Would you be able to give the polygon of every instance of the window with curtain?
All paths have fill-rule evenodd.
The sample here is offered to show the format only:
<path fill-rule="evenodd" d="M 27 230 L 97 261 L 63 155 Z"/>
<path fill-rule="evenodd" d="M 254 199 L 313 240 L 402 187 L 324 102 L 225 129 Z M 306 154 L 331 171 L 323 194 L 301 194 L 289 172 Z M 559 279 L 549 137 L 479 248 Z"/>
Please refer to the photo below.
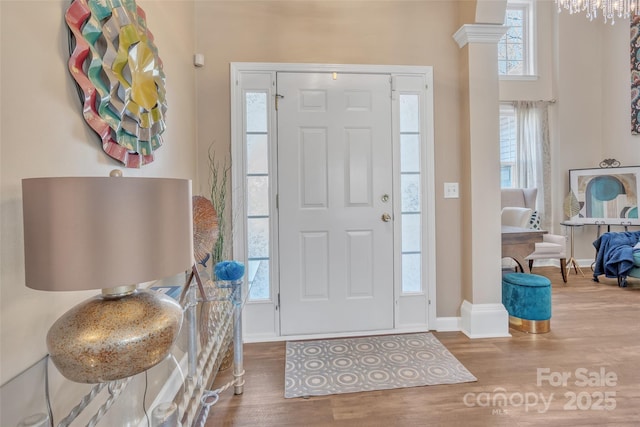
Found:
<path fill-rule="evenodd" d="M 538 192 L 536 209 L 541 217 L 543 229 L 549 229 L 550 221 L 545 212 L 551 212 L 550 183 L 550 159 L 548 117 L 548 101 L 519 101 L 511 103 L 505 103 L 500 105 L 500 132 L 501 188 L 537 188 Z"/>
<path fill-rule="evenodd" d="M 500 104 L 500 136 L 501 188 L 514 188 L 518 187 L 517 182 L 516 157 L 516 130 L 515 110 L 514 106 L 510 104 Z"/>

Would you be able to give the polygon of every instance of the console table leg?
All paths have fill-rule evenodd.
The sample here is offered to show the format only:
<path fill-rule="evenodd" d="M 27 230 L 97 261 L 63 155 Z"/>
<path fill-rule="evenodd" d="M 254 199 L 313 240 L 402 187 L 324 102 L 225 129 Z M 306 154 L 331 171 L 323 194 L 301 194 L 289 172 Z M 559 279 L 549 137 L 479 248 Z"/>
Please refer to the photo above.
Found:
<path fill-rule="evenodd" d="M 239 395 L 243 393 L 244 382 L 243 353 L 242 330 L 242 281 L 240 281 L 233 291 L 234 293 L 233 301 L 234 305 L 234 369 L 233 373 L 234 379 L 234 394 Z"/>
<path fill-rule="evenodd" d="M 190 380 L 199 382 L 201 380 L 197 376 L 197 358 L 198 354 L 197 341 L 197 331 L 196 314 L 197 298 L 195 294 L 195 290 L 189 282 L 184 286 L 187 286 L 187 307 L 185 313 L 186 320 L 188 331 L 188 348 L 187 352 L 188 356 L 188 377 Z"/>

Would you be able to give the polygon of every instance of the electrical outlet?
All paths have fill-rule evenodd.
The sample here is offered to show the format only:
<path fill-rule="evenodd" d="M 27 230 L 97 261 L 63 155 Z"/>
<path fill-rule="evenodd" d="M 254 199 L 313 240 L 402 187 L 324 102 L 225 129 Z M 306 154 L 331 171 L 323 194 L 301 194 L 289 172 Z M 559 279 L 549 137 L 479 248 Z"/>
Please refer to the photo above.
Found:
<path fill-rule="evenodd" d="M 456 182 L 452 183 L 444 183 L 444 198 L 459 198 L 459 184 Z"/>

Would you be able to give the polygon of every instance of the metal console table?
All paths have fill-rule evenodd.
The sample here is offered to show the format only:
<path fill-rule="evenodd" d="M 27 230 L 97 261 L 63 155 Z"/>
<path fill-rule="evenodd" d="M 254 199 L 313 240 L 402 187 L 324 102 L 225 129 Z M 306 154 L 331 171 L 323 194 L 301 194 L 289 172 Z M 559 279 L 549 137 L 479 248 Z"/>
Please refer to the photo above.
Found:
<path fill-rule="evenodd" d="M 199 273 L 202 278 L 200 292 L 196 283 L 189 282 L 182 303 L 185 315 L 181 332 L 170 354 L 164 361 L 145 372 L 132 377 L 107 383 L 93 384 L 74 383 L 61 376 L 47 356 L 0 388 L 0 425 L 4 427 L 94 426 L 111 427 L 115 426 L 188 427 L 204 425 L 210 408 L 217 400 L 217 395 L 232 387 L 236 395 L 243 393 L 242 310 L 249 290 L 242 280 L 234 282 L 213 282 L 204 271 Z M 216 390 L 209 390 L 231 341 L 233 341 L 234 361 L 232 382 Z M 156 282 L 151 286 L 161 291 L 180 293 L 186 278 L 180 276 Z"/>

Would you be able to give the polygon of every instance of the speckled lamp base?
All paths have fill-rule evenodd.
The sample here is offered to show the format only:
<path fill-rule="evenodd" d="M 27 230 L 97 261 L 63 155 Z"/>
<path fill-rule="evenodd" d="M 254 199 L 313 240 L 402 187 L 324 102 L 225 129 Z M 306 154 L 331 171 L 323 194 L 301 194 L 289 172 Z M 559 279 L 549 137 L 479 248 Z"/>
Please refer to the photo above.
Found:
<path fill-rule="evenodd" d="M 83 302 L 66 313 L 53 324 L 47 335 L 47 343 L 52 361 L 64 377 L 72 381 L 84 383 L 94 383 L 110 381 L 135 375 L 157 364 L 167 355 L 177 336 L 181 326 L 183 314 L 181 306 L 170 297 L 154 292 L 143 290 L 138 290 L 131 294 L 117 298 L 109 298 L 99 295 Z"/>

